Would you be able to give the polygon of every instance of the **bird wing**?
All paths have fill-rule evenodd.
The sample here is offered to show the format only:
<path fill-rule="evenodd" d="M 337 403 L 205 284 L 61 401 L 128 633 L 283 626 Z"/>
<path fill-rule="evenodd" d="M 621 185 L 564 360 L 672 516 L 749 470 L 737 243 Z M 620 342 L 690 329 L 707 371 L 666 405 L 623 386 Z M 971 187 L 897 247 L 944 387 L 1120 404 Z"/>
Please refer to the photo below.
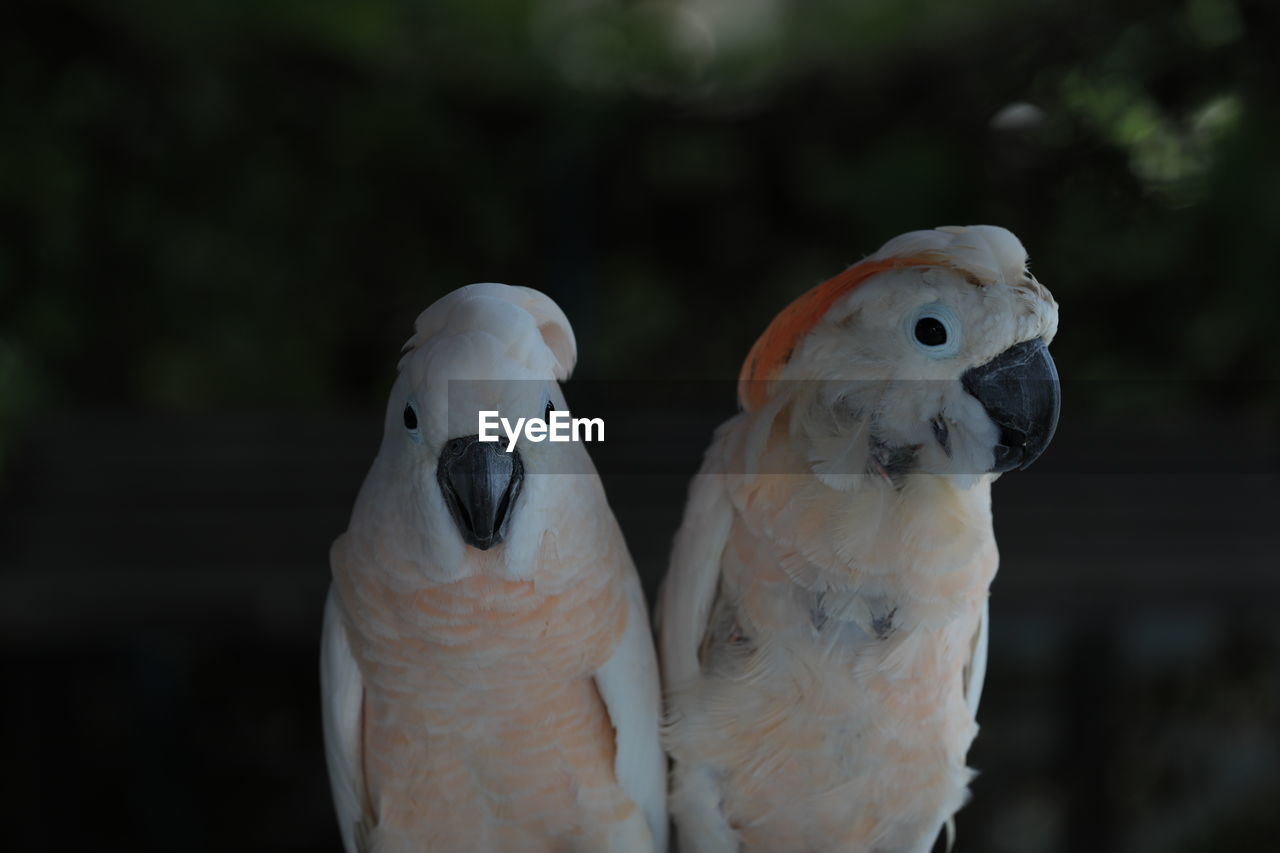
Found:
<path fill-rule="evenodd" d="M 984 602 L 979 624 L 973 640 L 971 655 L 965 671 L 965 697 L 971 713 L 976 716 L 985 678 L 988 648 L 989 603 Z"/>
<path fill-rule="evenodd" d="M 733 511 L 722 475 L 715 471 L 709 456 L 701 471 L 693 479 L 683 521 L 674 543 L 670 566 L 660 593 L 660 604 L 656 619 L 659 635 L 664 684 L 669 691 L 694 679 L 700 672 L 698 652 L 704 636 L 720 576 L 721 560 L 732 525 Z"/>
<path fill-rule="evenodd" d="M 595 684 L 609 714 L 615 733 L 615 774 L 621 787 L 643 812 L 657 851 L 665 851 L 668 821 L 666 807 L 666 758 L 659 739 L 659 728 L 662 706 L 659 678 L 643 593 L 633 569 L 627 581 L 627 625 L 619 642 L 609 659 L 594 673 Z"/>
<path fill-rule="evenodd" d="M 361 739 L 364 688 L 362 676 L 352 652 L 332 588 L 327 596 L 322 627 L 320 676 L 322 700 L 322 717 L 325 751 L 335 808 L 346 853 L 359 853 L 363 845 L 357 843 L 368 820 L 364 787 Z"/>

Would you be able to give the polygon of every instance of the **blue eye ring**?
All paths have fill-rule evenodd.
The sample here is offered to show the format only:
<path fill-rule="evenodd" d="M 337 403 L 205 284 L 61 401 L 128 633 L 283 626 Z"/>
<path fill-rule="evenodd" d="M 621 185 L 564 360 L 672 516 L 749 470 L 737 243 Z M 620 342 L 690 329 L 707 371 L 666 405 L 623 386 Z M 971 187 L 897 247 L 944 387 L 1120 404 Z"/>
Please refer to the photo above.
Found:
<path fill-rule="evenodd" d="M 952 357 L 959 353 L 961 342 L 961 326 L 958 316 L 949 306 L 939 301 L 919 307 L 907 317 L 906 332 L 913 345 L 926 356 L 932 359 L 943 359 Z"/>

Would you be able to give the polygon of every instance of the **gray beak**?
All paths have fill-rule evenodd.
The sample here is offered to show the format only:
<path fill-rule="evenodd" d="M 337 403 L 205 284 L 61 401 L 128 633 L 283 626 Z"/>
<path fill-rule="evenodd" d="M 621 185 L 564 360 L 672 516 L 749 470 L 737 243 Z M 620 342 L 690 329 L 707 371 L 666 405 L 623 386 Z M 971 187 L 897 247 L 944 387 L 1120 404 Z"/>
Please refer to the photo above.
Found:
<path fill-rule="evenodd" d="M 523 481 L 523 465 L 518 451 L 504 452 L 500 442 L 480 442 L 478 436 L 468 436 L 449 440 L 442 449 L 437 466 L 437 479 L 447 506 L 464 541 L 479 550 L 487 550 L 503 541 Z"/>
<path fill-rule="evenodd" d="M 961 378 L 964 389 L 979 401 L 1000 431 L 999 443 L 994 447 L 994 463 L 991 471 L 997 473 L 1017 468 L 1024 469 L 1040 456 L 1054 435 L 1060 412 L 1060 386 L 1055 364 L 1042 340 L 1037 338 L 1014 345 L 989 362 L 966 371 Z"/>

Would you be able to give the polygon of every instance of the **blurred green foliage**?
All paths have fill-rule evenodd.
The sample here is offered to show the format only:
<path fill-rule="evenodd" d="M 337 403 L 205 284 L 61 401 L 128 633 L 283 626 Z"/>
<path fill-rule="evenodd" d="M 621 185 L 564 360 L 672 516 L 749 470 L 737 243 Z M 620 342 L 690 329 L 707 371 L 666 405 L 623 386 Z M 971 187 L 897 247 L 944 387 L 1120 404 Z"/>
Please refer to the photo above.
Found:
<path fill-rule="evenodd" d="M 1144 377 L 1169 380 L 1158 405 L 1275 407 L 1276 236 L 1280 231 L 1280 102 L 1275 98 L 1277 9 L 1263 0 L 1141 1 L 1123 4 L 805 0 L 358 0 L 189 0 L 185 3 L 52 1 L 11 5 L 0 38 L 0 445 L 24 415 L 50 407 L 197 409 L 365 405 L 381 398 L 413 316 L 441 293 L 472 280 L 500 280 L 542 288 L 562 303 L 580 333 L 581 376 L 732 376 L 754 336 L 786 301 L 906 229 L 990 221 L 1018 232 L 1063 307 L 1056 352 L 1064 377 L 1097 380 Z M 1133 405 L 1099 380 L 1078 405 Z M 1244 380 L 1225 393 L 1203 379 Z"/>

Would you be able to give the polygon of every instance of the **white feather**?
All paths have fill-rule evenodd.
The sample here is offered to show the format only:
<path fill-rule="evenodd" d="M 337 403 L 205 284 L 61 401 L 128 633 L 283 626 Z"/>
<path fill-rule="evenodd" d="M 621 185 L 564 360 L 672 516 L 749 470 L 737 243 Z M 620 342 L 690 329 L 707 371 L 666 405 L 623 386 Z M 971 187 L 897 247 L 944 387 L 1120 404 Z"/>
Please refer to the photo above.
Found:
<path fill-rule="evenodd" d="M 674 707 L 672 693 L 695 683 L 700 675 L 698 650 L 703 638 L 721 574 L 721 561 L 733 522 L 733 512 L 721 473 L 709 473 L 718 467 L 709 454 L 701 472 L 692 480 L 685 516 L 675 540 L 670 567 L 660 592 L 660 602 L 656 616 L 668 707 Z M 726 853 L 737 849 L 736 833 L 729 826 L 721 808 L 721 795 L 712 769 L 705 766 L 677 766 L 673 768 L 670 807 L 681 833 L 680 848 L 687 853 Z M 667 719 L 667 725 L 679 725 L 677 720 Z"/>
<path fill-rule="evenodd" d="M 699 675 L 698 649 L 704 634 L 720 574 L 721 559 L 733 520 L 732 507 L 725 491 L 722 475 L 708 472 L 714 469 L 709 458 L 691 484 L 684 520 L 676 536 L 669 569 L 661 590 L 658 614 L 663 683 L 669 693 L 688 683 Z"/>
<path fill-rule="evenodd" d="M 412 351 L 443 332 L 456 330 L 465 323 L 458 322 L 470 313 L 471 318 L 493 316 L 492 301 L 506 302 L 528 314 L 554 361 L 553 371 L 556 379 L 564 382 L 571 373 L 577 358 L 576 340 L 571 326 L 565 314 L 551 298 L 534 289 L 489 282 L 467 285 L 442 297 L 421 313 L 415 321 L 415 333 L 404 346 L 404 351 Z M 501 337 L 510 337 L 512 328 L 500 321 L 494 331 Z"/>
<path fill-rule="evenodd" d="M 621 787 L 641 810 L 647 822 L 655 851 L 665 851 L 667 831 L 666 784 L 666 759 L 658 734 L 662 704 L 657 663 L 655 658 L 643 594 L 636 575 L 631 573 L 627 583 L 628 604 L 627 627 L 608 661 L 595 674 L 595 683 L 608 711 L 615 733 L 615 773 Z"/>
<path fill-rule="evenodd" d="M 360 734 L 364 687 L 361 675 L 354 657 L 331 589 L 327 597 L 323 619 L 320 679 L 322 702 L 322 717 L 325 751 L 335 808 L 346 853 L 359 853 L 357 838 L 359 827 L 367 821 L 361 754 Z"/>
<path fill-rule="evenodd" d="M 976 276 L 985 283 L 1000 283 L 1011 285 L 1020 279 L 1025 272 L 1027 253 L 1017 237 L 1002 227 L 986 225 L 946 226 L 930 230 L 909 232 L 891 239 L 870 256 L 870 260 L 926 255 L 938 255 L 949 266 Z"/>
<path fill-rule="evenodd" d="M 989 603 L 984 603 L 970 661 L 967 670 L 967 677 L 965 695 L 970 712 L 976 716 L 985 679 L 988 649 L 989 615 Z"/>

